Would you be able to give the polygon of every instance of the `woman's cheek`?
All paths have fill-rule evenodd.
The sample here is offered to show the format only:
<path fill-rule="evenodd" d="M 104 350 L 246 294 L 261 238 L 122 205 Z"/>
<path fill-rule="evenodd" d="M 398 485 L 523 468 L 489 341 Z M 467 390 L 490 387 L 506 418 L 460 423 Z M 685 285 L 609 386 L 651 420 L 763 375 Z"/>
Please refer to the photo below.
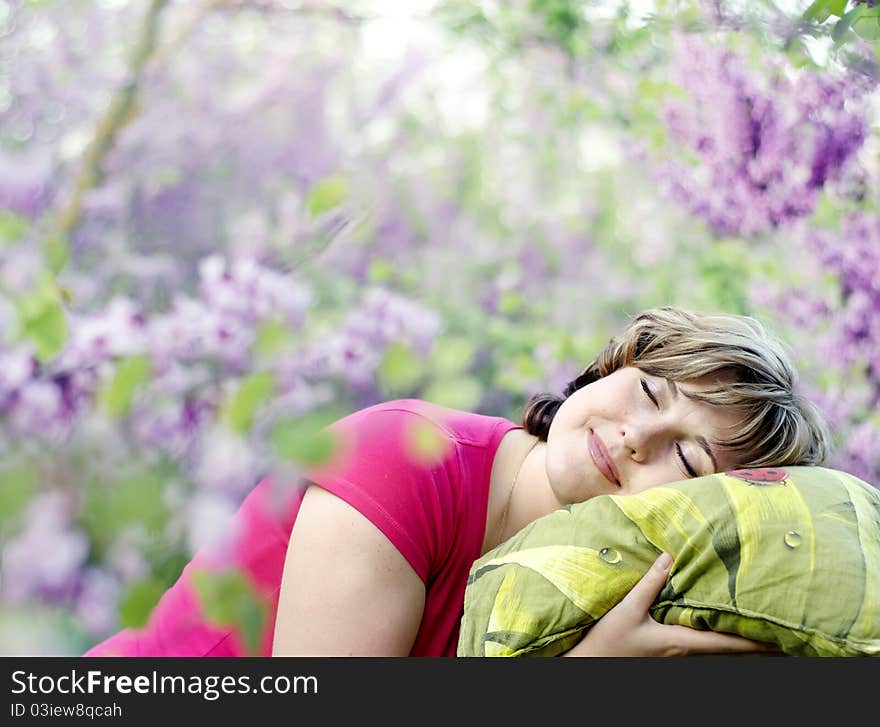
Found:
<path fill-rule="evenodd" d="M 587 475 L 584 471 L 584 466 L 582 462 L 571 456 L 562 456 L 557 451 L 555 459 L 548 451 L 546 471 L 550 487 L 560 505 L 580 503 L 598 493 L 591 490 Z"/>

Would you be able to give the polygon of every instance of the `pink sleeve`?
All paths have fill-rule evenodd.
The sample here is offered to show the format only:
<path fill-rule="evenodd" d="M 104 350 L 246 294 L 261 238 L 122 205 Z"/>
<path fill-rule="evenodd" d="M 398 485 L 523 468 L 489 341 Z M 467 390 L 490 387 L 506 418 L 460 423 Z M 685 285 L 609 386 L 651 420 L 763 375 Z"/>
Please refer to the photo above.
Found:
<path fill-rule="evenodd" d="M 397 548 L 426 584 L 449 549 L 455 526 L 459 491 L 454 484 L 460 479 L 458 455 L 453 434 L 435 415 L 429 416 L 418 411 L 418 406 L 391 403 L 372 407 L 353 413 L 330 427 L 338 436 L 337 450 L 332 462 L 307 473 L 307 479 L 346 501 L 370 520 Z"/>

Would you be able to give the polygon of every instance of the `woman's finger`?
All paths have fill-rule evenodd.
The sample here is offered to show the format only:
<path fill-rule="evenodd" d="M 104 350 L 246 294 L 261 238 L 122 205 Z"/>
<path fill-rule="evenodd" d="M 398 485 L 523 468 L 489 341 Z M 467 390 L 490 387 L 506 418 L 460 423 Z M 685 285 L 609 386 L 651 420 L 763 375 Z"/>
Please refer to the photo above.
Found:
<path fill-rule="evenodd" d="M 673 560 L 669 553 L 662 553 L 655 561 L 646 573 L 626 595 L 620 602 L 640 611 L 647 612 L 664 586 Z"/>
<path fill-rule="evenodd" d="M 675 646 L 675 650 L 687 654 L 734 654 L 781 653 L 775 645 L 751 640 L 737 635 L 711 631 L 706 631 L 679 625 L 662 625 L 666 635 Z M 664 552 L 655 561 L 650 568 L 624 599 L 629 607 L 647 614 L 665 584 L 673 561 L 672 555 Z"/>
<path fill-rule="evenodd" d="M 708 653 L 721 654 L 746 653 L 780 653 L 776 645 L 751 640 L 736 635 L 719 632 L 699 630 L 684 626 L 673 625 L 666 627 L 668 635 L 672 635 L 673 641 L 687 654 L 704 654 Z"/>

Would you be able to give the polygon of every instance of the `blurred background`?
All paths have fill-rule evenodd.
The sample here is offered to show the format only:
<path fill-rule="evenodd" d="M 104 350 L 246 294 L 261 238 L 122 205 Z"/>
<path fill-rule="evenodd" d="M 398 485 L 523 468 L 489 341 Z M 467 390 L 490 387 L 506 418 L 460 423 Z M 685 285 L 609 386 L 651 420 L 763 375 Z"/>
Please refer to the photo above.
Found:
<path fill-rule="evenodd" d="M 372 0 L 0 0 L 0 655 L 75 655 L 124 626 L 139 626 L 197 548 L 217 539 L 245 494 L 269 471 L 293 472 L 319 459 L 327 443 L 313 432 L 336 417 L 381 400 L 411 396 L 520 421 L 524 401 L 536 391 L 559 390 L 635 312 L 661 304 L 754 315 L 786 340 L 801 370 L 803 387 L 832 422 L 837 444 L 831 464 L 880 486 L 880 217 L 878 211 L 877 45 L 880 32 L 874 3 L 841 0 L 785 1 Z M 220 583 L 230 603 L 242 603 L 241 583 Z"/>

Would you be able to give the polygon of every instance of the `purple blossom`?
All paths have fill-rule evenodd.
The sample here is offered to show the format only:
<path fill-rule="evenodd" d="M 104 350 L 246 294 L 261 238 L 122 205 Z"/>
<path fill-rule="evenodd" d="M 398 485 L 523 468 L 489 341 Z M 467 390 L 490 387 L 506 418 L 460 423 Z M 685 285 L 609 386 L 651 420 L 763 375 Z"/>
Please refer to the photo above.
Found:
<path fill-rule="evenodd" d="M 5 208 L 23 217 L 30 219 L 38 219 L 49 205 L 52 198 L 52 190 L 49 182 L 52 174 L 50 159 L 45 153 L 34 154 L 28 153 L 11 154 L 0 149 L 0 209 Z"/>
<path fill-rule="evenodd" d="M 367 290 L 360 306 L 348 315 L 338 332 L 312 348 L 302 371 L 309 376 L 338 377 L 357 388 L 374 384 L 376 370 L 388 345 L 395 342 L 408 345 L 419 354 L 426 356 L 440 330 L 440 318 L 435 312 L 415 301 L 384 288 L 373 287 Z"/>
<path fill-rule="evenodd" d="M 21 435 L 29 435 L 54 442 L 59 442 L 67 435 L 71 426 L 61 389 L 50 381 L 35 379 L 22 384 L 10 398 L 7 412 L 11 424 Z"/>
<path fill-rule="evenodd" d="M 85 563 L 90 549 L 89 540 L 85 534 L 71 526 L 72 502 L 63 492 L 43 492 L 32 500 L 23 519 L 23 530 L 6 542 L 0 555 L 2 582 L 0 592 L 4 601 L 14 603 L 34 599 L 65 603 L 75 594 L 82 567 Z"/>
<path fill-rule="evenodd" d="M 93 368 L 119 357 L 141 354 L 147 349 L 147 332 L 144 325 L 144 317 L 135 301 L 121 297 L 114 297 L 105 308 L 91 313 L 79 314 L 72 311 L 69 315 L 69 333 L 66 345 L 55 361 L 54 369 L 64 371 Z"/>
<path fill-rule="evenodd" d="M 134 526 L 126 529 L 115 538 L 107 556 L 107 570 L 111 573 L 113 578 L 123 583 L 127 583 L 147 577 L 150 573 L 150 565 L 143 552 L 146 538 L 142 526 Z"/>
<path fill-rule="evenodd" d="M 264 320 L 281 320 L 295 330 L 302 326 L 312 299 L 310 289 L 296 280 L 249 259 L 239 259 L 228 265 L 221 257 L 214 256 L 204 259 L 200 265 L 200 297 L 196 299 L 184 296 L 176 298 L 169 313 L 155 316 L 148 321 L 151 354 L 162 371 L 176 359 L 187 361 L 216 356 L 234 371 L 244 371 L 247 367 L 257 326 Z"/>
<path fill-rule="evenodd" d="M 34 290 L 37 286 L 40 274 L 44 267 L 44 259 L 37 246 L 16 245 L 5 250 L 0 262 L 0 289 L 4 290 L 8 295 L 24 295 Z"/>
<path fill-rule="evenodd" d="M 844 470 L 864 480 L 877 486 L 880 469 L 880 427 L 876 422 L 866 421 L 849 427 L 840 451 L 836 454 L 835 465 Z"/>
<path fill-rule="evenodd" d="M 860 361 L 866 366 L 868 380 L 872 388 L 874 403 L 880 402 L 880 276 L 880 219 L 877 215 L 860 214 L 845 215 L 838 232 L 818 230 L 807 234 L 805 242 L 806 249 L 814 255 L 826 269 L 838 275 L 840 290 L 840 302 L 831 325 L 832 346 L 836 352 L 835 359 L 841 366 Z"/>
<path fill-rule="evenodd" d="M 239 258 L 229 264 L 218 256 L 212 256 L 203 260 L 199 266 L 201 298 L 208 307 L 221 314 L 247 322 L 251 322 L 274 318 L 282 320 L 294 328 L 300 328 L 304 322 L 306 313 L 312 301 L 312 295 L 309 288 L 288 276 L 274 271 L 250 258 Z"/>
<path fill-rule="evenodd" d="M 193 446 L 203 422 L 212 420 L 215 407 L 184 394 L 182 402 L 172 399 L 158 400 L 149 398 L 149 393 L 145 398 L 149 404 L 136 407 L 130 416 L 131 435 L 134 442 L 147 451 L 163 452 L 180 461 L 187 461 L 187 456 Z M 150 384 L 148 391 L 152 389 Z"/>
<path fill-rule="evenodd" d="M 32 378 L 37 371 L 38 366 L 33 347 L 30 343 L 22 343 L 5 350 L 0 350 L 0 402 L 6 401 L 9 397 L 13 395 Z"/>
<path fill-rule="evenodd" d="M 861 85 L 829 73 L 819 74 L 804 70 L 791 77 L 779 62 L 767 61 L 770 70 L 752 70 L 747 59 L 731 51 L 691 36 L 678 42 L 674 73 L 677 81 L 689 96 L 685 101 L 669 102 L 663 112 L 672 142 L 684 146 L 693 156 L 696 166 L 675 158 L 658 165 L 657 177 L 662 189 L 707 223 L 716 235 L 756 235 L 808 216 L 815 207 L 818 193 L 828 184 L 842 179 L 847 166 L 868 136 L 867 107 L 863 102 Z"/>
<path fill-rule="evenodd" d="M 218 493 L 198 492 L 195 496 L 190 497 L 186 505 L 187 537 L 187 547 L 190 554 L 194 554 L 200 550 L 222 559 L 234 545 L 237 536 L 233 526 L 233 519 L 238 503 Z"/>
<path fill-rule="evenodd" d="M 836 230 L 804 226 L 792 240 L 792 254 L 798 257 L 800 269 L 812 280 L 829 279 L 826 285 L 793 287 L 762 285 L 753 290 L 753 302 L 771 308 L 798 333 L 799 350 L 812 367 L 823 373 L 823 379 L 842 382 L 815 388 L 811 395 L 826 415 L 840 442 L 831 463 L 874 484 L 880 482 L 880 456 L 875 445 L 878 435 L 877 408 L 880 402 L 880 221 L 875 214 L 861 213 L 844 214 Z"/>
<path fill-rule="evenodd" d="M 119 581 L 104 569 L 92 566 L 82 572 L 79 591 L 76 597 L 73 612 L 80 623 L 90 635 L 96 638 L 108 633 L 119 624 L 119 618 L 117 609 L 120 587 Z"/>
<path fill-rule="evenodd" d="M 59 441 L 75 427 L 78 420 L 92 411 L 100 388 L 108 383 L 118 361 L 129 356 L 147 355 L 152 363 L 151 379 L 143 383 L 130 413 L 132 441 L 182 457 L 192 445 L 200 427 L 216 415 L 223 380 L 232 380 L 251 366 L 252 348 L 258 327 L 266 320 L 279 321 L 293 332 L 302 328 L 313 297 L 309 287 L 289 275 L 242 257 L 229 263 L 214 255 L 201 263 L 199 297 L 177 295 L 169 311 L 150 315 L 129 297 L 116 296 L 102 309 L 84 313 L 71 310 L 68 314 L 70 330 L 65 348 L 52 362 L 38 367 L 30 348 L 22 344 L 0 352 L 0 362 L 5 364 L 0 375 L 0 408 L 14 432 Z M 215 362 L 221 362 L 226 368 L 218 372 Z"/>
<path fill-rule="evenodd" d="M 199 440 L 193 470 L 193 477 L 197 485 L 204 490 L 224 496 L 232 500 L 239 501 L 253 486 L 261 465 L 251 442 L 243 436 L 229 430 L 222 423 L 200 431 Z"/>

